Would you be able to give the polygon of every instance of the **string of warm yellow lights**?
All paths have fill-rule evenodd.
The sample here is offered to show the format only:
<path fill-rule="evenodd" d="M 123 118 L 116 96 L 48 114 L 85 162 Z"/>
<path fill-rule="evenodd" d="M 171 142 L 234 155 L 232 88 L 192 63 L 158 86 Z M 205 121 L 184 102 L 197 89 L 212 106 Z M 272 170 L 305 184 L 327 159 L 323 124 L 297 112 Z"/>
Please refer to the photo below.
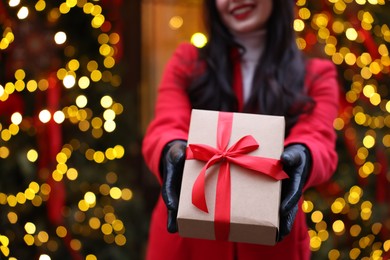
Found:
<path fill-rule="evenodd" d="M 386 43 L 390 42 L 390 31 L 388 25 L 379 23 L 374 19 L 375 15 L 367 8 L 362 7 L 366 5 L 376 6 L 385 5 L 385 1 L 369 0 L 329 0 L 334 17 L 329 12 L 323 11 L 312 13 L 306 6 L 306 0 L 299 0 L 297 4 L 298 8 L 298 17 L 295 21 L 294 28 L 299 33 L 306 30 L 306 26 L 310 26 L 310 30 L 316 32 L 315 40 L 323 46 L 323 51 L 337 65 L 345 68 L 343 76 L 346 82 L 351 82 L 350 89 L 345 92 L 345 99 L 353 111 L 345 111 L 334 122 L 335 129 L 343 133 L 348 138 L 356 141 L 357 151 L 353 160 L 358 169 L 357 173 L 359 178 L 365 179 L 372 175 L 378 175 L 382 167 L 375 157 L 375 147 L 383 146 L 387 150 L 390 146 L 390 136 L 386 130 L 390 127 L 390 101 L 387 100 L 389 93 L 385 90 L 386 86 L 377 79 L 378 74 L 384 75 L 389 74 L 390 60 Z M 329 203 L 331 213 L 316 208 L 315 202 L 308 198 L 304 201 L 303 208 L 312 221 L 314 228 L 309 230 L 311 251 L 318 251 L 325 247 L 328 252 L 328 259 L 343 259 L 347 257 L 351 259 L 382 259 L 385 253 L 390 251 L 390 239 L 384 240 L 380 237 L 381 230 L 390 228 L 388 216 L 383 215 L 381 219 L 373 218 L 375 201 L 364 198 L 365 189 L 363 185 L 353 185 L 345 190 L 343 194 Z M 356 25 L 336 15 L 344 15 L 349 8 L 360 6 L 356 14 L 362 29 L 371 33 L 379 43 L 376 50 L 380 56 L 376 58 L 364 48 L 356 48 L 356 46 L 368 40 L 363 34 L 356 29 Z M 330 236 L 331 232 L 335 237 L 350 236 L 352 242 L 345 250 L 349 250 L 348 255 L 342 255 L 342 248 L 332 248 L 332 244 L 324 245 Z M 297 37 L 297 45 L 304 51 L 308 45 L 307 40 L 314 40 L 309 38 Z M 354 121 L 364 133 L 360 135 L 350 123 Z M 332 218 L 324 218 L 325 214 L 333 214 Z M 367 99 L 369 103 L 362 102 L 363 97 Z M 368 226 L 370 232 L 362 232 Z M 364 250 L 369 251 L 368 255 L 362 254 Z M 389 176 L 387 176 L 387 186 L 389 186 Z"/>
<path fill-rule="evenodd" d="M 82 75 L 79 71 L 83 65 L 81 61 L 73 57 L 75 53 L 75 47 L 67 43 L 67 33 L 63 31 L 55 33 L 53 41 L 59 46 L 64 46 L 64 55 L 70 59 L 63 68 L 59 68 L 56 73 L 57 80 L 62 83 L 64 89 L 78 88 L 82 90 L 94 87 L 94 83 L 103 82 L 115 88 L 121 85 L 121 77 L 112 73 L 111 69 L 115 66 L 115 45 L 121 40 L 119 34 L 106 29 L 102 30 L 102 26 L 109 24 L 102 12 L 102 7 L 95 3 L 91 3 L 86 0 L 66 0 L 58 6 L 48 10 L 45 0 L 40 0 L 35 3 L 34 10 L 22 5 L 21 0 L 10 0 L 8 4 L 11 10 L 15 10 L 18 20 L 28 19 L 30 12 L 46 12 L 49 23 L 55 23 L 64 15 L 68 14 L 72 8 L 81 8 L 86 15 L 92 16 L 90 27 L 101 31 L 96 39 L 99 45 L 99 52 L 102 57 L 102 63 L 96 60 L 89 60 L 86 64 L 86 70 L 90 74 Z M 106 176 L 107 183 L 101 184 L 98 190 L 99 196 L 103 198 L 98 201 L 96 193 L 90 190 L 86 191 L 78 203 L 78 211 L 72 216 L 78 224 L 73 225 L 69 231 L 67 227 L 61 225 L 56 228 L 56 234 L 59 238 L 63 238 L 70 232 L 87 235 L 92 230 L 100 231 L 106 243 L 121 246 L 126 245 L 125 228 L 122 220 L 118 219 L 114 209 L 106 198 L 128 201 L 132 199 L 132 191 L 128 188 L 120 188 L 115 186 L 118 177 L 115 172 L 110 171 Z M 41 123 L 45 124 L 52 120 L 59 124 L 67 122 L 78 126 L 79 130 L 83 132 L 90 131 L 92 136 L 96 139 L 102 138 L 104 132 L 111 133 L 116 130 L 115 118 L 123 112 L 123 105 L 117 102 L 109 95 L 102 96 L 99 102 L 103 111 L 95 116 L 95 111 L 88 107 L 88 96 L 80 93 L 75 99 L 74 105 L 66 106 L 57 111 L 50 111 L 46 109 L 39 110 L 38 117 Z M 82 152 L 87 160 L 99 164 L 122 158 L 125 152 L 124 147 L 118 144 L 103 150 L 98 150 L 82 145 L 82 141 L 74 139 L 68 144 L 64 144 L 61 150 L 56 157 L 57 164 L 50 175 L 55 181 L 60 182 L 65 178 L 69 181 L 76 181 L 81 173 L 75 168 L 68 165 L 68 161 L 76 151 Z M 10 224 L 16 224 L 19 220 L 17 211 L 13 210 L 19 205 L 30 203 L 35 207 L 41 207 L 53 191 L 49 184 L 32 181 L 25 190 L 12 194 L 7 194 L 0 192 L 0 204 L 9 206 L 8 220 Z M 15 81 L 0 85 L 0 101 L 5 102 L 14 92 L 46 92 L 49 86 L 48 78 L 31 79 L 27 78 L 26 72 L 21 68 L 14 72 Z M 12 141 L 12 137 L 22 132 L 28 133 L 34 126 L 29 118 L 25 118 L 22 113 L 16 112 L 11 115 L 11 122 L 8 126 L 0 124 L 1 137 L 0 158 L 7 159 L 12 152 L 6 144 Z M 45 245 L 49 251 L 57 251 L 58 243 L 48 235 L 50 234 L 32 222 L 26 222 L 24 226 L 25 232 L 24 241 L 27 246 L 40 246 Z M 12 44 L 15 39 L 11 26 L 4 28 L 0 44 L 0 50 L 7 50 Z M 0 234 L 0 252 L 9 259 L 14 259 L 9 248 L 11 241 L 5 234 Z M 35 148 L 27 150 L 25 156 L 30 163 L 36 163 L 40 155 Z M 80 240 L 74 239 L 69 243 L 73 250 L 78 251 L 83 246 Z M 49 254 L 41 254 L 39 259 L 43 260 L 50 259 Z M 97 259 L 95 255 L 90 254 L 85 258 L 89 260 Z M 92 218 L 86 213 L 93 210 Z M 86 227 L 81 225 L 86 222 Z"/>
<path fill-rule="evenodd" d="M 378 175 L 382 167 L 375 157 L 375 147 L 382 146 L 388 150 L 390 146 L 390 135 L 387 130 L 390 126 L 390 103 L 386 86 L 377 79 L 377 75 L 388 75 L 390 71 L 390 60 L 387 45 L 390 41 L 390 29 L 386 23 L 380 24 L 374 19 L 375 15 L 368 9 L 363 7 L 367 5 L 376 6 L 385 6 L 385 0 L 335 0 L 321 1 L 326 5 L 331 7 L 330 11 L 320 10 L 316 13 L 308 8 L 309 3 L 305 0 L 297 0 L 297 17 L 294 22 L 294 29 L 298 33 L 297 46 L 305 52 L 311 45 L 319 45 L 323 47 L 323 51 L 336 65 L 346 68 L 342 77 L 351 82 L 350 89 L 345 92 L 345 99 L 352 108 L 352 111 L 345 111 L 334 122 L 334 128 L 348 138 L 356 141 L 358 147 L 353 159 L 358 168 L 357 173 L 359 177 L 365 179 L 372 175 Z M 330 209 L 316 209 L 315 202 L 308 197 L 303 204 L 303 209 L 315 227 L 309 230 L 311 250 L 315 252 L 321 250 L 326 242 L 330 237 L 330 233 L 340 237 L 347 233 L 358 242 L 352 244 L 348 256 L 352 259 L 381 259 L 385 253 L 390 251 L 390 239 L 385 240 L 378 238 L 382 229 L 390 229 L 390 219 L 384 217 L 378 220 L 373 219 L 375 201 L 364 200 L 364 187 L 357 185 L 351 185 L 342 196 L 334 198 L 333 202 L 329 203 Z M 357 7 L 357 17 L 362 29 L 373 34 L 379 43 L 376 50 L 380 57 L 375 57 L 363 48 L 358 48 L 357 53 L 355 45 L 362 45 L 366 38 L 355 28 L 353 23 L 342 17 L 352 6 Z M 191 42 L 198 47 L 203 47 L 207 42 L 207 37 L 199 32 L 192 35 Z M 327 247 L 329 259 L 340 259 L 342 253 L 340 248 L 332 248 Z M 177 30 L 183 23 L 183 18 L 176 16 L 170 20 L 170 27 Z M 351 120 L 362 128 L 366 128 L 360 141 L 356 129 L 350 125 Z M 363 227 L 359 222 L 358 217 L 364 224 L 369 223 L 371 234 L 363 233 Z M 370 256 L 360 258 L 361 251 L 371 246 Z M 333 220 L 325 219 L 325 210 L 330 210 L 334 216 Z M 348 219 L 354 223 L 348 228 L 343 217 L 337 218 L 341 215 L 346 215 Z M 363 98 L 367 99 L 370 105 L 360 102 Z M 389 186 L 390 177 L 387 172 L 387 186 Z M 316 34 L 304 34 L 308 31 L 314 32 Z"/>

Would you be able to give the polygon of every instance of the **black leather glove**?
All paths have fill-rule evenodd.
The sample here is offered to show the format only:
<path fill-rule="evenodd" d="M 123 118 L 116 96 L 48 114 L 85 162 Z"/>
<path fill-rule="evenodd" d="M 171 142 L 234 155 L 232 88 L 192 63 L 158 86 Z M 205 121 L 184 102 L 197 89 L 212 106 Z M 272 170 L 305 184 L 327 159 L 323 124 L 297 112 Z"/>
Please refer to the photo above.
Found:
<path fill-rule="evenodd" d="M 298 210 L 298 203 L 303 193 L 303 188 L 309 172 L 311 168 L 311 155 L 307 148 L 301 144 L 294 144 L 285 148 L 281 156 L 281 161 L 283 165 L 283 169 L 289 176 L 289 178 L 282 181 L 282 191 L 280 211 L 280 220 L 278 240 L 280 242 L 284 237 L 290 233 Z"/>
<path fill-rule="evenodd" d="M 178 231 L 176 219 L 177 215 L 179 198 L 183 171 L 186 154 L 186 141 L 180 140 L 175 140 L 170 142 L 164 147 L 160 163 L 160 171 L 162 174 L 163 183 L 162 181 L 162 197 L 167 207 L 168 211 L 168 215 L 167 228 L 169 233 L 174 233 Z"/>

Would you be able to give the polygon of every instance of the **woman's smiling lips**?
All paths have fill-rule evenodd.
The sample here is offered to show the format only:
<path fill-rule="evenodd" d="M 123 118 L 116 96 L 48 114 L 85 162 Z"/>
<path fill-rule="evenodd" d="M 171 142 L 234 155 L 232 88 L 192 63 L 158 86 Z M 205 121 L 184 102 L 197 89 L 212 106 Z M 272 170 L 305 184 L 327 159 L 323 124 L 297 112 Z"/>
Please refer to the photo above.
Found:
<path fill-rule="evenodd" d="M 253 9 L 254 9 L 255 5 L 251 4 L 247 4 L 245 5 L 241 5 L 236 7 L 232 9 L 230 13 L 231 13 L 234 18 L 238 20 L 242 20 L 249 16 Z"/>

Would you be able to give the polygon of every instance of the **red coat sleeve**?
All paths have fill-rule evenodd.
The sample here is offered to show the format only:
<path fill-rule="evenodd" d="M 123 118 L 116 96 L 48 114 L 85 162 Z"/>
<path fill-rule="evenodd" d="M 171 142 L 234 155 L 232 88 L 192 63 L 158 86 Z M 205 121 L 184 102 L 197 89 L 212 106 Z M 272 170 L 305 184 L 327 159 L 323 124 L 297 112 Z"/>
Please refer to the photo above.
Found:
<path fill-rule="evenodd" d="M 313 59 L 308 62 L 307 69 L 307 75 L 305 81 L 309 95 L 313 98 L 316 104 L 313 110 L 310 114 L 301 115 L 296 124 L 292 129 L 285 141 L 285 145 L 296 143 L 303 143 L 308 147 L 312 156 L 312 168 L 308 180 L 306 184 L 306 188 L 320 184 L 328 180 L 334 172 L 337 166 L 338 158 L 335 148 L 336 138 L 336 133 L 333 127 L 333 122 L 338 114 L 339 92 L 338 87 L 337 72 L 334 64 L 327 60 Z"/>
<path fill-rule="evenodd" d="M 162 151 L 165 145 L 172 140 L 178 139 L 187 140 L 190 119 L 191 107 L 186 89 L 190 81 L 193 74 L 198 55 L 197 49 L 188 43 L 181 43 L 178 47 L 166 65 L 158 90 L 154 118 L 147 129 L 143 141 L 142 150 L 143 156 L 148 167 L 161 183 L 161 176 L 159 172 L 159 164 Z"/>

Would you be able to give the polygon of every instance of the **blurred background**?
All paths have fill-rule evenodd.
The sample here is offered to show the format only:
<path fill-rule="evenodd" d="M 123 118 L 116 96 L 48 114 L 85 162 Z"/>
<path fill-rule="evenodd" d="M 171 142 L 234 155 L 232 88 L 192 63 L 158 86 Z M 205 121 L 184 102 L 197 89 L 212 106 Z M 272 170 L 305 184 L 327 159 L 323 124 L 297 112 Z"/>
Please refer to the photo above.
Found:
<path fill-rule="evenodd" d="M 145 166 L 140 152 L 143 134 L 153 115 L 156 91 L 165 63 L 179 42 L 188 41 L 201 48 L 208 41 L 202 25 L 201 0 L 0 0 L 0 259 L 143 259 L 147 243 L 149 219 L 159 192 L 159 185 Z M 390 113 L 389 72 L 390 2 L 386 0 L 324 0 L 314 1 L 298 0 L 294 28 L 297 33 L 297 45 L 309 56 L 321 57 L 332 60 L 339 70 L 341 105 L 339 116 L 333 123 L 338 135 L 337 148 L 340 160 L 336 174 L 329 182 L 306 192 L 303 208 L 307 215 L 313 259 L 390 259 L 390 253 Z"/>

